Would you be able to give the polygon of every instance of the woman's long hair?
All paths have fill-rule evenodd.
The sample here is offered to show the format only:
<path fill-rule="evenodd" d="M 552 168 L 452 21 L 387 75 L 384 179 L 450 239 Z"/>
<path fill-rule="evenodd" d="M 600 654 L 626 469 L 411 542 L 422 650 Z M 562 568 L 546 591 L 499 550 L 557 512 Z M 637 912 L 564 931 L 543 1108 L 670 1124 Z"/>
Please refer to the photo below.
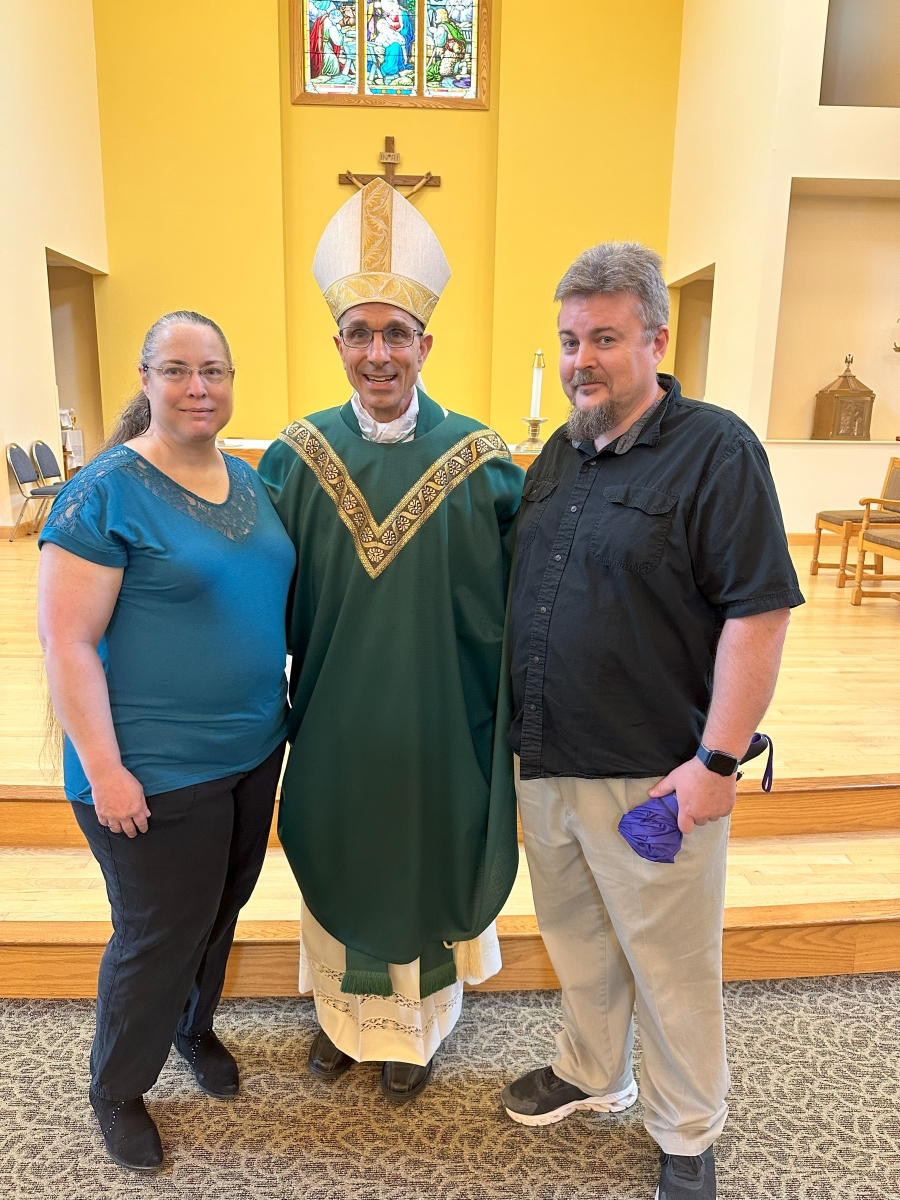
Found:
<path fill-rule="evenodd" d="M 146 368 L 156 353 L 160 334 L 170 326 L 187 324 L 206 327 L 214 331 L 221 341 L 229 367 L 234 365 L 228 342 L 220 326 L 209 317 L 191 310 L 179 310 L 162 315 L 145 334 L 140 356 L 140 367 Z M 145 433 L 150 425 L 151 415 L 148 397 L 140 390 L 124 407 L 117 416 L 114 427 L 97 451 L 97 455 Z"/>

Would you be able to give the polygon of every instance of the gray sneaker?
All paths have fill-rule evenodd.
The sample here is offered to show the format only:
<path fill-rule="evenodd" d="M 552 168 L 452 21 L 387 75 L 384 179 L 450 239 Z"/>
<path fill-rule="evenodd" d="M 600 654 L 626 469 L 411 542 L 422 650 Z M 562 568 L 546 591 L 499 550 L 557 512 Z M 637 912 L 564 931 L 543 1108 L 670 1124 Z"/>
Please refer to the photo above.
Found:
<path fill-rule="evenodd" d="M 530 1072 L 516 1080 L 503 1090 L 501 1098 L 508 1115 L 513 1121 L 530 1126 L 541 1126 L 555 1123 L 580 1110 L 603 1112 L 620 1112 L 634 1104 L 639 1094 L 634 1080 L 622 1091 L 599 1097 L 588 1094 L 557 1076 L 551 1067 L 547 1066 Z"/>
<path fill-rule="evenodd" d="M 716 1200 L 717 1193 L 714 1155 L 713 1148 L 710 1147 L 698 1156 L 684 1156 L 661 1153 L 659 1186 L 656 1195 L 656 1200 Z"/>

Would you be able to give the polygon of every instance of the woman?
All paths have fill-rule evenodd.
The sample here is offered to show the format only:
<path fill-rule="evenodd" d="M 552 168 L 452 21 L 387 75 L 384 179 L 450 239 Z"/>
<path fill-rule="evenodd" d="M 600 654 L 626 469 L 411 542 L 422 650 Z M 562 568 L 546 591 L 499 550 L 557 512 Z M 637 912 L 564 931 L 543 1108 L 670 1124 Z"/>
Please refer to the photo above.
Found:
<path fill-rule="evenodd" d="M 232 415 L 234 366 L 225 336 L 213 321 L 194 312 L 175 312 L 158 319 L 146 336 L 140 362 L 141 392 L 127 407 L 101 453 L 62 489 L 41 534 L 39 629 L 54 708 L 65 731 L 64 772 L 66 794 L 106 880 L 114 930 L 100 967 L 90 1098 L 111 1158 L 135 1170 L 156 1170 L 163 1158 L 159 1135 L 141 1097 L 158 1078 L 173 1041 L 204 1091 L 221 1100 L 239 1092 L 238 1065 L 211 1030 L 238 914 L 253 890 L 263 863 L 285 740 L 285 607 L 296 555 L 253 469 L 216 449 L 215 437 Z"/>

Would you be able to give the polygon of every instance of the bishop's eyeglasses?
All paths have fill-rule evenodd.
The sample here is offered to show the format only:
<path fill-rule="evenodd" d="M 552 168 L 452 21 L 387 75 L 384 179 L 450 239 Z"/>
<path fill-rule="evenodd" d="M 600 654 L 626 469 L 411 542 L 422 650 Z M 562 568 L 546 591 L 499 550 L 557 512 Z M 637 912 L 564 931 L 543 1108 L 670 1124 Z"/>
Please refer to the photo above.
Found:
<path fill-rule="evenodd" d="M 156 371 L 165 382 L 178 383 L 187 382 L 196 371 L 184 364 L 170 363 L 160 367 L 149 364 L 142 364 L 143 369 Z M 234 375 L 234 368 L 224 363 L 210 363 L 196 370 L 197 374 L 208 384 L 221 384 Z"/>
<path fill-rule="evenodd" d="M 353 325 L 339 330 L 339 336 L 346 347 L 358 350 L 366 349 L 371 345 L 376 333 L 380 333 L 384 343 L 389 349 L 409 348 L 417 336 L 421 336 L 418 330 L 411 329 L 405 325 L 398 323 L 379 329 L 372 329 L 364 325 Z"/>

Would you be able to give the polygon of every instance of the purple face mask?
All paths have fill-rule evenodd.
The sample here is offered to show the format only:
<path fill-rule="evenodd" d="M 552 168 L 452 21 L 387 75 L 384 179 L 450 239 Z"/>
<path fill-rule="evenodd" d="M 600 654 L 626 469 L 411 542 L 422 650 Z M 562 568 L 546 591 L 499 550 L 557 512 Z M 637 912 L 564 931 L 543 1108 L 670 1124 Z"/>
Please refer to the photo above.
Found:
<path fill-rule="evenodd" d="M 621 834 L 637 854 L 651 862 L 674 863 L 676 854 L 681 848 L 683 836 L 677 825 L 678 802 L 675 793 L 663 797 L 650 799 L 622 816 L 618 825 Z"/>
<path fill-rule="evenodd" d="M 663 797 L 650 799 L 622 816 L 618 825 L 619 832 L 640 857 L 652 862 L 674 863 L 675 856 L 681 848 L 683 836 L 677 825 L 678 805 L 677 795 L 673 792 Z M 769 755 L 762 782 L 762 789 L 767 793 L 771 791 L 773 776 L 773 743 L 766 734 L 755 733 L 742 764 L 760 755 L 768 748 Z"/>

